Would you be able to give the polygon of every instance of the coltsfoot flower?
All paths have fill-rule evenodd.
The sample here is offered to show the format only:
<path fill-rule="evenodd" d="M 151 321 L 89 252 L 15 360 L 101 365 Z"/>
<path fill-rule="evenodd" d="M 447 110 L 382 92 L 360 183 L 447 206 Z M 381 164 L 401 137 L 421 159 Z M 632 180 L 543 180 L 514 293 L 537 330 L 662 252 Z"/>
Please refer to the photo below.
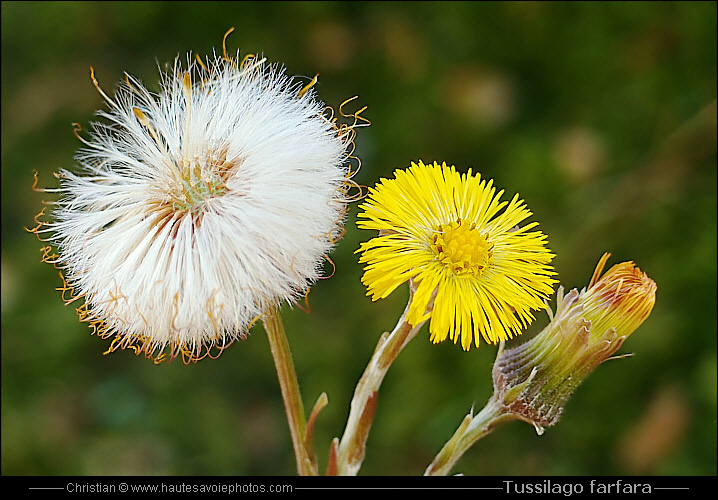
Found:
<path fill-rule="evenodd" d="M 496 192 L 492 181 L 482 180 L 479 174 L 461 174 L 445 164 L 426 165 L 420 161 L 406 170 L 397 170 L 393 180 L 382 179 L 375 188 L 370 188 L 367 200 L 360 207 L 358 227 L 380 231 L 378 236 L 362 244 L 360 262 L 367 264 L 362 279 L 373 301 L 386 297 L 402 283 L 412 279 L 416 288 L 407 316 L 408 323 L 416 325 L 430 317 L 430 338 L 435 344 L 449 338 L 468 350 L 472 344 L 479 345 L 480 338 L 491 344 L 517 336 L 535 318 L 530 311 L 542 308 L 544 299 L 552 293 L 553 271 L 550 262 L 554 256 L 546 246 L 546 236 L 539 231 L 532 231 L 537 222 L 517 227 L 532 214 L 516 194 L 510 202 L 500 201 L 503 191 Z M 426 309 L 433 296 L 433 308 Z"/>
<path fill-rule="evenodd" d="M 53 262 L 64 274 L 63 295 L 68 300 L 85 298 L 77 313 L 102 337 L 115 337 L 109 350 L 129 347 L 157 360 L 179 355 L 194 361 L 213 348 L 221 349 L 246 333 L 253 322 L 271 306 L 301 298 L 321 275 L 324 259 L 342 233 L 351 174 L 349 166 L 359 111 L 353 115 L 354 123 L 340 125 L 311 87 L 285 75 L 284 70 L 253 56 L 230 58 L 216 55 L 205 64 L 199 57 L 185 66 L 176 61 L 172 72 L 162 73 L 160 94 L 151 94 L 140 82 L 128 75 L 112 99 L 103 92 L 92 74 L 92 80 L 109 107 L 97 114 L 106 120 L 95 124 L 78 155 L 79 173 L 60 170 L 60 197 L 51 222 L 40 223 L 34 232 L 52 234 L 47 240 L 58 248 L 58 254 L 50 256 L 50 247 L 44 247 L 45 259 Z"/>
<path fill-rule="evenodd" d="M 610 254 L 606 253 L 600 260 L 588 287 L 578 292 L 575 288 L 565 295 L 561 286 L 558 291 L 556 313 L 549 312 L 552 321 L 544 330 L 522 345 L 509 349 L 502 349 L 498 355 L 493 369 L 494 397 L 512 415 L 533 424 L 540 433 L 544 427 L 553 425 L 559 420 L 565 404 L 576 388 L 597 366 L 613 356 L 623 343 L 648 317 L 655 303 L 656 283 L 631 262 L 616 264 L 601 277 L 601 273 Z"/>

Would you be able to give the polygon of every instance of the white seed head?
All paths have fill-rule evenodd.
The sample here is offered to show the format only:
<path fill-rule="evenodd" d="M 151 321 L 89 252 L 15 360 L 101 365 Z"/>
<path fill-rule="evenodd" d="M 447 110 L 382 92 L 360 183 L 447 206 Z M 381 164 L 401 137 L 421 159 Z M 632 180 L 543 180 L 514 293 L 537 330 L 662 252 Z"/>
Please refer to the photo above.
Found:
<path fill-rule="evenodd" d="M 57 265 L 65 273 L 67 290 L 86 301 L 77 311 L 103 337 L 114 336 L 113 348 L 130 347 L 149 356 L 199 358 L 203 347 L 223 347 L 242 336 L 269 307 L 299 299 L 322 274 L 323 260 L 342 233 L 350 173 L 348 164 L 354 135 L 353 126 L 338 127 L 312 90 L 256 57 L 240 60 L 217 56 L 207 65 L 189 60 L 186 70 L 176 61 L 173 71 L 162 74 L 160 94 L 152 94 L 129 75 L 111 100 L 92 78 L 110 108 L 97 114 L 105 121 L 93 124 L 90 137 L 78 154 L 79 173 L 60 170 L 60 200 L 46 229 L 59 250 Z"/>

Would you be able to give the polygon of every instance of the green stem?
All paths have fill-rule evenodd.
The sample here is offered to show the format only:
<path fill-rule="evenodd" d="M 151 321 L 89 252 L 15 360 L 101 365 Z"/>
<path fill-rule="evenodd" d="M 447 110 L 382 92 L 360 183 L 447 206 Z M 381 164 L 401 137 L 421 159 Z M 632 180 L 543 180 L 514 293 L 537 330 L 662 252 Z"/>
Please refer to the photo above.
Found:
<path fill-rule="evenodd" d="M 306 418 L 292 357 L 281 317 L 277 308 L 273 306 L 263 319 L 277 373 L 289 426 L 297 463 L 298 474 L 303 476 L 312 475 L 318 475 L 318 470 L 315 458 L 310 455 L 305 443 L 306 427 Z"/>
<path fill-rule="evenodd" d="M 490 433 L 496 425 L 504 421 L 515 419 L 514 415 L 507 412 L 504 406 L 493 395 L 486 406 L 475 416 L 468 414 L 452 437 L 444 446 L 434 460 L 426 470 L 424 475 L 448 475 L 453 467 L 463 454 L 477 441 Z"/>

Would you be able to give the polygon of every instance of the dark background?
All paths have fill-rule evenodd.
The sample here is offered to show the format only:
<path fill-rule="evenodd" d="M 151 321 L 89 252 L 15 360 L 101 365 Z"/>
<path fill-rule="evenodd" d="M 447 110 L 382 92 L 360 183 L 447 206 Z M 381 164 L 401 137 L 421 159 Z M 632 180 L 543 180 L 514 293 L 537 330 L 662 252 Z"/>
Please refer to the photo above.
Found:
<path fill-rule="evenodd" d="M 212 3 L 102 3 L 2 2 L 2 475 L 168 474 L 173 475 L 280 475 L 297 473 L 267 340 L 260 325 L 216 360 L 185 367 L 179 360 L 160 366 L 126 351 L 102 357 L 108 343 L 93 336 L 60 299 L 58 271 L 40 261 L 39 242 L 22 228 L 31 226 L 44 196 L 31 190 L 33 170 L 39 172 L 41 186 L 56 186 L 52 172 L 71 165 L 79 142 L 72 133 L 72 121 L 87 126 L 103 103 L 88 77 L 91 64 L 108 93 L 127 71 L 158 91 L 158 67 L 189 51 L 210 54 L 230 26 L 229 50 L 264 54 L 270 61 L 284 64 L 289 74 L 310 78 L 319 72 L 318 96 L 333 107 L 356 94 L 373 125 L 359 130 L 356 145 L 364 165 L 356 179 L 366 186 L 415 160 L 448 162 L 463 171 L 471 167 L 506 190 L 506 199 L 519 192 L 548 236 L 559 278 L 566 287 L 585 287 L 602 252 L 613 252 L 610 264 L 632 259 L 659 284 L 653 315 L 621 348 L 635 356 L 601 365 L 569 402 L 560 423 L 540 437 L 525 422 L 506 423 L 470 450 L 454 471 L 472 475 L 716 475 L 716 6 L 715 2 L 565 3 L 387 3 Z M 283 313 L 307 410 L 323 390 L 330 402 L 317 421 L 315 446 L 324 471 L 330 439 L 342 434 L 353 389 L 382 331 L 392 329 L 408 298 L 406 285 L 376 304 L 366 298 L 354 249 L 373 234 L 355 229 L 356 205 L 351 205 L 345 237 L 333 253 L 336 275 L 318 283 L 310 293 L 311 314 L 285 307 Z M 425 328 L 393 365 L 384 383 L 361 474 L 421 474 L 471 407 L 481 408 L 491 393 L 490 367 L 497 347 L 484 345 L 467 353 L 449 343 L 432 346 Z M 540 311 L 530 332 L 546 325 L 546 315 Z"/>

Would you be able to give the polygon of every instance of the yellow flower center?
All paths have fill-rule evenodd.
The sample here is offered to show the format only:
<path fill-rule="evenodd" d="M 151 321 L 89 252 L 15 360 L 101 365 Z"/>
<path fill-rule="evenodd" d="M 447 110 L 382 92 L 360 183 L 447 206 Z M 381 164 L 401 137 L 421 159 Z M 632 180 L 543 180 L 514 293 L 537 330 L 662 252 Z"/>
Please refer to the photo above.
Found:
<path fill-rule="evenodd" d="M 487 266 L 491 263 L 492 257 L 493 244 L 489 243 L 476 227 L 475 223 L 467 223 L 459 219 L 448 224 L 438 226 L 432 238 L 431 248 L 436 252 L 437 260 L 449 268 L 457 275 L 470 274 L 476 276 L 480 275 Z"/>

